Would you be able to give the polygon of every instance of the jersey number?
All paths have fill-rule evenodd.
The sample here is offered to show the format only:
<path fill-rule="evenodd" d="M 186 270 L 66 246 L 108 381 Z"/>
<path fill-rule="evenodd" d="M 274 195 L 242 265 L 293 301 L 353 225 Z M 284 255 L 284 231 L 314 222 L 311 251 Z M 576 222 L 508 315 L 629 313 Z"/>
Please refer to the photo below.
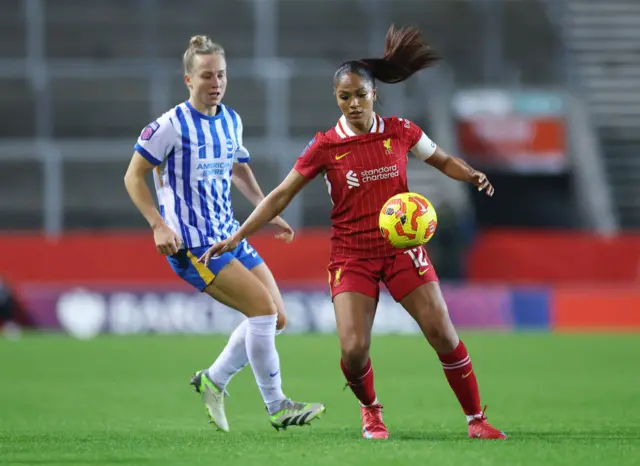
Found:
<path fill-rule="evenodd" d="M 425 268 L 429 267 L 429 264 L 427 260 L 425 251 L 423 247 L 416 247 L 418 248 L 411 249 L 404 252 L 404 253 L 409 255 L 413 262 L 415 267 L 418 269 Z"/>
<path fill-rule="evenodd" d="M 250 255 L 254 257 L 256 256 L 256 253 L 252 246 L 246 241 L 243 241 L 242 244 L 243 248 L 246 253 L 246 254 Z"/>

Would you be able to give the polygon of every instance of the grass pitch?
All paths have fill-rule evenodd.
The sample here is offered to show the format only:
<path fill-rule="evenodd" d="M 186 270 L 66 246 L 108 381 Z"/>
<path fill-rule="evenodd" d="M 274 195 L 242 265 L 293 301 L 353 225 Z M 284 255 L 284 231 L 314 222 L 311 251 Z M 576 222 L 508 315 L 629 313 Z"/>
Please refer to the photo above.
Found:
<path fill-rule="evenodd" d="M 76 341 L 63 336 L 29 335 L 18 341 L 0 340 L 0 464 L 31 465 L 327 465 L 510 465 L 640 465 L 640 372 L 636 361 L 640 351 L 640 335 L 579 335 L 463 333 L 463 337 L 471 354 L 490 422 L 510 435 L 506 442 L 468 440 L 464 419 L 434 354 L 421 337 L 374 336 L 373 356 L 377 390 L 392 437 L 389 441 L 368 441 L 361 438 L 358 403 L 349 390 L 343 391 L 344 381 L 340 371 L 338 342 L 335 336 L 282 335 L 278 339 L 286 394 L 296 399 L 325 402 L 328 410 L 324 418 L 310 426 L 277 433 L 270 425 L 249 367 L 230 383 L 227 410 L 231 431 L 228 435 L 216 431 L 209 425 L 199 396 L 188 385 L 192 372 L 208 365 L 225 343 L 225 338 L 202 336 L 103 337 L 92 341 Z"/>

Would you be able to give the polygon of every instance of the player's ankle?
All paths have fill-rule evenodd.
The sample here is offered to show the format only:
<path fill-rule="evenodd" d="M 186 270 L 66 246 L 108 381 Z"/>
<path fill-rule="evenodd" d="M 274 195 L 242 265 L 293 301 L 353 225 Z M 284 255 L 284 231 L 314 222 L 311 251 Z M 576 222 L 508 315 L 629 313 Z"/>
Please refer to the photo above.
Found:
<path fill-rule="evenodd" d="M 475 420 L 482 420 L 483 416 L 483 412 L 481 410 L 479 413 L 472 415 L 465 415 L 466 419 L 466 420 L 468 424 Z"/>
<path fill-rule="evenodd" d="M 285 396 L 285 398 L 270 402 L 265 403 L 269 415 L 272 415 L 281 410 L 285 404 L 288 399 Z"/>
<path fill-rule="evenodd" d="M 366 408 L 370 408 L 376 406 L 377 406 L 380 404 L 377 398 L 377 396 L 372 403 L 368 404 L 364 404 L 361 402 L 360 401 L 361 407 Z"/>

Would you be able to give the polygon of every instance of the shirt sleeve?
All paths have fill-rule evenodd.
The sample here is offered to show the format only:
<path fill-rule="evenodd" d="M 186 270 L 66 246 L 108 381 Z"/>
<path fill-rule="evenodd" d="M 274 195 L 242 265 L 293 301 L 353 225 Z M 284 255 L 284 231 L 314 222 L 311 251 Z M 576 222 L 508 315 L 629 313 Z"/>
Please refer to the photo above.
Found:
<path fill-rule="evenodd" d="M 325 170 L 326 166 L 325 160 L 319 139 L 319 135 L 317 134 L 308 144 L 302 152 L 295 163 L 294 168 L 297 171 L 307 179 L 313 179 L 321 172 Z"/>
<path fill-rule="evenodd" d="M 249 163 L 251 158 L 249 151 L 245 147 L 243 143 L 243 124 L 240 115 L 234 112 L 236 117 L 237 123 L 237 128 L 236 132 L 237 136 L 238 148 L 234 155 L 234 163 Z"/>
<path fill-rule="evenodd" d="M 436 144 L 423 132 L 422 133 L 418 143 L 411 147 L 410 150 L 413 153 L 420 159 L 424 161 L 426 160 L 434 154 L 437 148 Z"/>
<path fill-rule="evenodd" d="M 433 155 L 437 149 L 437 145 L 425 134 L 421 128 L 410 121 L 405 119 L 399 119 L 402 125 L 401 133 L 402 135 L 402 139 L 408 144 L 410 151 L 416 155 L 420 159 L 424 161 Z"/>
<path fill-rule="evenodd" d="M 147 160 L 154 165 L 160 165 L 166 158 L 170 154 L 173 147 L 176 135 L 176 131 L 173 127 L 170 118 L 161 118 L 144 127 L 134 147 L 135 150 L 139 153 Z"/>

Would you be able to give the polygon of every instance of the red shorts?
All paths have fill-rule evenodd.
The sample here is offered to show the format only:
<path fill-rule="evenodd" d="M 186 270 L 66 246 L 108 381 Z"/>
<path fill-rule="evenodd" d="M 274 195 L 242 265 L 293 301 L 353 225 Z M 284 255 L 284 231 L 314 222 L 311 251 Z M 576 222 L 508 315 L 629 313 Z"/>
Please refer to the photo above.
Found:
<path fill-rule="evenodd" d="M 332 258 L 328 268 L 332 300 L 337 295 L 344 292 L 357 292 L 379 300 L 379 281 L 383 282 L 394 299 L 398 302 L 422 284 L 430 282 L 439 281 L 436 273 L 423 247 L 417 247 L 393 256 L 371 259 L 340 257 Z"/>

